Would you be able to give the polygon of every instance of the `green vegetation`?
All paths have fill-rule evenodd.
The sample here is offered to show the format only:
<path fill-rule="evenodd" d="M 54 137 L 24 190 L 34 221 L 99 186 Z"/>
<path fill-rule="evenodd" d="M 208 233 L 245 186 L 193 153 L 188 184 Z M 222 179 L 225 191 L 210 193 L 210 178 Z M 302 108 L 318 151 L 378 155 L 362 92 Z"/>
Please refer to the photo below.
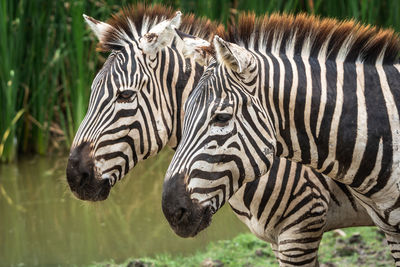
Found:
<path fill-rule="evenodd" d="M 95 52 L 95 40 L 84 23 L 82 14 L 86 13 L 98 19 L 105 20 L 122 6 L 135 1 L 99 0 L 86 1 L 82 0 L 56 1 L 0 0 L 0 109 L 0 162 L 9 162 L 16 158 L 19 153 L 31 152 L 45 154 L 57 149 L 64 150 L 68 148 L 78 127 L 86 112 L 91 83 L 106 55 Z M 159 0 L 147 2 L 168 4 L 184 12 L 193 12 L 200 16 L 207 16 L 212 19 L 226 22 L 230 20 L 241 10 L 253 10 L 260 15 L 266 11 L 305 12 L 340 18 L 355 18 L 363 22 L 400 29 L 400 2 L 396 0 L 371 0 L 367 1 L 351 0 L 223 0 L 218 1 L 210 0 L 199 1 L 193 0 Z"/>
<path fill-rule="evenodd" d="M 277 262 L 271 249 L 268 243 L 263 242 L 251 234 L 242 234 L 231 240 L 221 241 L 209 244 L 205 251 L 199 251 L 193 255 L 181 257 L 182 256 L 158 255 L 152 258 L 130 259 L 123 263 L 118 264 L 114 262 L 98 263 L 89 266 L 106 266 L 110 267 L 119 266 L 167 266 L 171 267 L 186 266 L 207 266 L 211 267 L 232 266 L 278 266 Z M 324 263 L 328 266 L 345 266 L 349 267 L 378 266 L 387 266 L 394 265 L 388 248 L 384 240 L 384 236 L 376 228 L 370 227 L 364 227 L 362 228 L 352 228 L 344 229 L 345 236 L 340 235 L 341 232 L 330 232 L 325 234 L 320 246 L 319 253 L 319 260 L 320 264 Z"/>
<path fill-rule="evenodd" d="M 50 148 L 67 147 L 85 114 L 90 90 L 90 85 L 97 68 L 97 63 L 102 56 L 95 53 L 95 45 L 83 21 L 82 14 L 86 12 L 103 19 L 111 13 L 119 9 L 114 4 L 120 1 L 108 1 L 104 3 L 100 1 L 32 1 L 24 0 L 16 1 L 0 0 L 0 105 L 1 109 L 0 124 L 0 158 L 2 162 L 14 160 L 18 151 L 23 152 L 31 151 L 45 155 Z"/>

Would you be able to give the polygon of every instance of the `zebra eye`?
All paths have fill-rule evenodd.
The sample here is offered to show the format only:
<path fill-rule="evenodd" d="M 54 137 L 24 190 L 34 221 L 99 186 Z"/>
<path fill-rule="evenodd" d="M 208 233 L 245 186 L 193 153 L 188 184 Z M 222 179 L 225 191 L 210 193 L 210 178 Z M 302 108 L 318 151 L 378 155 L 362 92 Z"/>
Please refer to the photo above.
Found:
<path fill-rule="evenodd" d="M 117 102 L 131 102 L 131 99 L 132 97 L 135 93 L 135 91 L 131 90 L 126 90 L 119 92 L 119 93 L 117 97 Z"/>
<path fill-rule="evenodd" d="M 232 114 L 222 113 L 218 114 L 217 113 L 214 119 L 214 122 L 219 126 L 223 126 L 227 124 L 232 118 Z"/>

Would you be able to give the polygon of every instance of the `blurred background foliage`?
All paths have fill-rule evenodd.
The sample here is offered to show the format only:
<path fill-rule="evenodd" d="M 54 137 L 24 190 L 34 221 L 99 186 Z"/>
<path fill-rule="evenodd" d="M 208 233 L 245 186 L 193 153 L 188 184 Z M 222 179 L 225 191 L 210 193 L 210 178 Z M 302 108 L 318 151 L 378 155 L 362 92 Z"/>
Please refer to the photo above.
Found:
<path fill-rule="evenodd" d="M 138 1 L 98 0 L 77 0 L 61 1 L 39 0 L 0 0 L 0 162 L 9 162 L 15 160 L 19 155 L 27 153 L 50 154 L 56 151 L 66 152 L 78 127 L 86 112 L 91 82 L 107 55 L 95 52 L 96 40 L 85 25 L 82 15 L 84 13 L 104 21 L 114 12 L 118 11 L 120 7 Z M 169 5 L 184 12 L 190 12 L 226 23 L 232 20 L 241 10 L 251 10 L 258 14 L 275 11 L 296 13 L 305 12 L 343 19 L 353 18 L 362 22 L 393 28 L 398 32 L 400 28 L 400 1 L 395 0 L 220 0 L 154 0 L 147 3 L 160 3 Z"/>

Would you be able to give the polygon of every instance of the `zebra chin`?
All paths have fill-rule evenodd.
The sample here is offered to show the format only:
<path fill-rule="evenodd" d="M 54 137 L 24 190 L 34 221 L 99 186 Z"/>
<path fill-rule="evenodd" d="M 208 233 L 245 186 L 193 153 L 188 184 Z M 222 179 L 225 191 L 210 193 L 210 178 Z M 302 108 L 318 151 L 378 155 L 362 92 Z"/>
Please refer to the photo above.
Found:
<path fill-rule="evenodd" d="M 206 228 L 211 224 L 212 216 L 214 212 L 212 206 L 203 206 L 196 200 L 190 198 L 190 193 L 187 192 L 184 180 L 184 174 L 177 174 L 164 182 L 162 200 L 162 208 L 164 215 L 175 233 L 181 237 L 187 238 L 188 237 L 193 237 Z"/>
<path fill-rule="evenodd" d="M 111 189 L 111 183 L 109 179 L 96 178 L 99 176 L 95 174 L 94 162 L 90 154 L 90 143 L 82 143 L 71 151 L 68 161 L 66 172 L 67 180 L 70 188 L 72 192 L 78 199 L 90 201 L 101 201 L 107 199 Z"/>

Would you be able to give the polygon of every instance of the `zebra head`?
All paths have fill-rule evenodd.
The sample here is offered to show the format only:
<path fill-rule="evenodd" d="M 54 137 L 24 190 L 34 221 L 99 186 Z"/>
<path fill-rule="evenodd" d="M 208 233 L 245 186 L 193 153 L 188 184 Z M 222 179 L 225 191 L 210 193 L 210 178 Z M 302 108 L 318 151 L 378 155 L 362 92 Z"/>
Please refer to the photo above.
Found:
<path fill-rule="evenodd" d="M 154 92 L 163 85 L 160 81 L 159 75 L 172 76 L 164 71 L 168 53 L 166 46 L 172 42 L 175 36 L 175 28 L 180 26 L 181 13 L 177 12 L 174 18 L 167 20 L 150 19 L 144 15 L 140 30 L 130 19 L 118 14 L 113 17 L 115 25 L 99 21 L 84 15 L 86 21 L 99 40 L 100 47 L 112 52 L 92 83 L 89 107 L 86 115 L 80 126 L 72 144 L 67 169 L 67 180 L 71 190 L 79 199 L 95 201 L 106 199 L 112 186 L 128 172 L 138 161 L 156 153 L 167 143 L 172 126 L 171 120 L 166 118 L 164 122 L 160 113 L 162 109 L 167 109 L 168 104 L 161 101 L 156 103 L 163 105 L 150 111 L 150 107 L 155 105 L 152 101 L 159 101 L 160 95 Z M 120 20 L 125 27 L 118 26 L 116 21 Z M 150 136 L 156 136 L 151 143 Z"/>
<path fill-rule="evenodd" d="M 244 183 L 258 178 L 267 172 L 271 164 L 275 149 L 274 132 L 270 132 L 264 129 L 273 129 L 270 121 L 257 99 L 252 93 L 252 86 L 258 82 L 257 67 L 257 58 L 249 51 L 232 43 L 226 42 L 217 36 L 213 40 L 218 63 L 212 60 L 196 87 L 185 103 L 185 111 L 182 138 L 167 172 L 164 183 L 162 202 L 163 212 L 175 232 L 182 237 L 194 236 L 209 225 L 212 216 Z M 197 52 L 195 56 L 202 56 Z M 266 127 L 257 127 L 261 125 Z"/>

